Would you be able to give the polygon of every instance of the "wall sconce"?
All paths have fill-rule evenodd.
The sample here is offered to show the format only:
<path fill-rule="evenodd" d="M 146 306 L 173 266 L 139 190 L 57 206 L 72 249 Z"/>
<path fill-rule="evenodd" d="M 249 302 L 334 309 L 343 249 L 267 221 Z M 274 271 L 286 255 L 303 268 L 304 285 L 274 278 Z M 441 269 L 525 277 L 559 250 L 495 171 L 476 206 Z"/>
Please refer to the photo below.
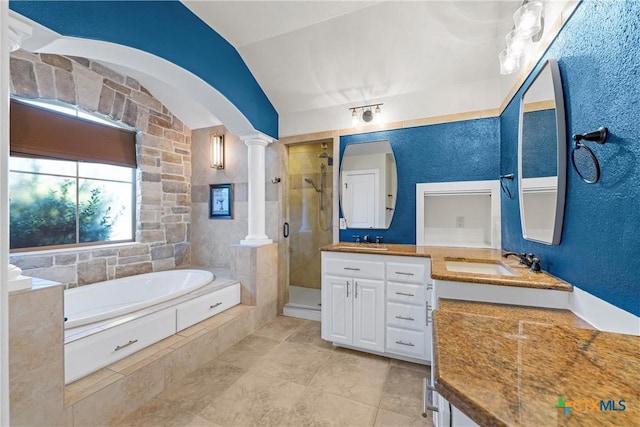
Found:
<path fill-rule="evenodd" d="M 513 16 L 514 26 L 512 30 L 505 36 L 506 44 L 506 49 L 500 52 L 499 57 L 501 74 L 511 74 L 519 70 L 520 64 L 520 58 L 526 55 L 533 45 L 532 43 L 540 41 L 544 26 L 544 20 L 542 16 L 543 7 L 543 3 L 539 1 L 531 1 L 525 0 L 522 6 L 516 10 Z"/>
<path fill-rule="evenodd" d="M 210 164 L 211 168 L 220 169 L 224 169 L 224 135 L 219 135 L 211 134 L 210 139 Z"/>
<path fill-rule="evenodd" d="M 385 104 L 381 103 L 378 104 L 373 104 L 354 107 L 350 107 L 349 110 L 351 111 L 352 121 L 352 126 L 355 127 L 361 124 L 359 117 L 358 111 L 362 111 L 360 117 L 363 123 L 369 123 L 375 120 L 376 123 L 380 123 L 382 120 L 382 113 L 381 106 Z"/>

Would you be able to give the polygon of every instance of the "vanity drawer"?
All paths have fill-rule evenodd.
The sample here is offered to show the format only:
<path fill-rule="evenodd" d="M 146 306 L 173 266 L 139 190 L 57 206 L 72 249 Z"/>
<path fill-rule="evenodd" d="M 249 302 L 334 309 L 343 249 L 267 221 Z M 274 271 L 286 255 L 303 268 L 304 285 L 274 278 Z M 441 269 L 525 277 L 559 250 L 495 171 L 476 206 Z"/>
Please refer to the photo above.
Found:
<path fill-rule="evenodd" d="M 387 312 L 386 310 L 387 325 L 396 327 L 412 329 L 420 331 L 424 330 L 426 321 L 426 306 L 422 306 L 410 305 L 392 302 L 387 302 Z"/>
<path fill-rule="evenodd" d="M 369 261 L 348 259 L 338 259 L 332 258 L 324 260 L 323 267 L 324 267 L 323 274 L 328 274 L 340 276 L 354 277 L 372 279 L 384 279 L 384 262 Z"/>
<path fill-rule="evenodd" d="M 405 283 L 387 282 L 387 300 L 416 305 L 423 306 L 425 302 L 425 285 L 409 284 Z"/>
<path fill-rule="evenodd" d="M 416 263 L 397 263 L 389 262 L 387 265 L 387 273 L 386 278 L 390 281 L 394 281 L 418 283 L 423 284 L 425 281 L 425 265 Z"/>
<path fill-rule="evenodd" d="M 387 327 L 387 334 L 386 351 L 397 354 L 404 355 L 420 359 L 426 359 L 425 342 L 425 331 L 420 332 L 392 327 Z"/>
<path fill-rule="evenodd" d="M 240 284 L 238 283 L 215 291 L 178 305 L 176 311 L 176 319 L 177 331 L 182 330 L 201 321 L 232 307 L 240 303 Z"/>

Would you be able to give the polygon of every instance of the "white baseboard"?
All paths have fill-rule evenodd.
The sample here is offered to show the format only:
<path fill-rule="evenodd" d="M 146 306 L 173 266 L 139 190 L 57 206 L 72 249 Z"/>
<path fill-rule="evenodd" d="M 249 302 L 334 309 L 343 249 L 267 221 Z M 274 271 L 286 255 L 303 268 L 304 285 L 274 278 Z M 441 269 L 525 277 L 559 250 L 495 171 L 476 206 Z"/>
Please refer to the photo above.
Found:
<path fill-rule="evenodd" d="M 640 336 L 640 317 L 634 315 L 574 286 L 573 292 L 570 295 L 570 308 L 572 312 L 598 329 L 603 331 Z"/>

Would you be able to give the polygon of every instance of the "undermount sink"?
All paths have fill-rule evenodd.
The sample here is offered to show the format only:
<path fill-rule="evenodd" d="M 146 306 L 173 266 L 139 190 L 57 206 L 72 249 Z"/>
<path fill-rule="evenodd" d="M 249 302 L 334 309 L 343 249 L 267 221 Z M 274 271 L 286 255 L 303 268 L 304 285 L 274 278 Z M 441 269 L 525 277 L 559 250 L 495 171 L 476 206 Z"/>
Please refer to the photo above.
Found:
<path fill-rule="evenodd" d="M 340 248 L 354 250 L 379 251 L 387 251 L 389 247 L 372 244 L 362 244 L 358 245 L 354 244 L 355 245 L 341 245 Z"/>
<path fill-rule="evenodd" d="M 485 262 L 481 261 L 453 261 L 445 260 L 446 267 L 448 271 L 453 272 L 494 275 L 510 276 L 514 276 L 517 274 L 501 263 L 488 261 Z"/>

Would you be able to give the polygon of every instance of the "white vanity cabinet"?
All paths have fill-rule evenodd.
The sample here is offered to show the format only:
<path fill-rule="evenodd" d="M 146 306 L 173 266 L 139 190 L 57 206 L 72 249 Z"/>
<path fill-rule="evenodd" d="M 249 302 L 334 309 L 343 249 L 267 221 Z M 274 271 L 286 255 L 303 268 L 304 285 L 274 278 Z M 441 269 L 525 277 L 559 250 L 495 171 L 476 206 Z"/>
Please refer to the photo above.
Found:
<path fill-rule="evenodd" d="M 431 324 L 431 297 L 432 283 L 430 275 L 430 264 L 428 260 L 419 258 L 411 259 L 395 258 L 386 263 L 386 343 L 385 352 L 422 360 L 431 360 L 431 345 L 432 341 Z"/>
<path fill-rule="evenodd" d="M 368 260 L 362 256 L 344 257 L 325 257 L 323 252 L 322 307 L 322 338 L 337 343 L 375 351 L 384 351 L 384 262 L 376 260 Z"/>
<path fill-rule="evenodd" d="M 323 251 L 322 259 L 322 338 L 336 344 L 360 349 L 397 358 L 421 362 L 431 360 L 431 328 L 430 324 L 431 292 L 430 259 L 420 257 L 408 257 Z"/>

